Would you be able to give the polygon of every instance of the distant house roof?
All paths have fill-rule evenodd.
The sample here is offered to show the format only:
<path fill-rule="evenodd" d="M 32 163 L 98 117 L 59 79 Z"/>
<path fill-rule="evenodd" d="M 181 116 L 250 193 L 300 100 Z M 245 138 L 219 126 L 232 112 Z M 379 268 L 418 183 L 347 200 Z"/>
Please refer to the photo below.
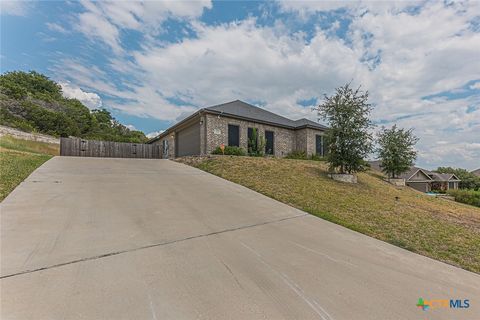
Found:
<path fill-rule="evenodd" d="M 428 181 L 442 182 L 446 182 L 461 181 L 455 174 L 451 173 L 440 173 L 434 172 L 418 167 L 412 166 L 408 171 L 399 175 L 399 178 L 405 179 L 407 181 L 415 175 L 419 170 L 430 179 Z M 381 160 L 376 160 L 372 161 L 369 161 L 370 167 L 375 170 L 381 171 Z M 415 182 L 414 180 L 409 182 Z"/>
<path fill-rule="evenodd" d="M 449 173 L 442 173 L 430 172 L 430 175 L 433 180 L 439 182 L 457 181 L 461 181 L 455 174 Z"/>
<path fill-rule="evenodd" d="M 409 170 L 399 175 L 398 178 L 403 179 L 407 181 L 411 178 L 419 171 L 421 171 L 425 176 L 427 181 L 431 181 L 432 179 L 429 171 L 418 167 L 413 166 L 409 168 Z M 382 171 L 381 164 L 381 160 L 376 160 L 372 161 L 368 161 L 369 164 L 371 168 L 378 171 Z M 421 181 L 409 181 L 412 182 L 423 182 Z"/>
<path fill-rule="evenodd" d="M 429 172 L 429 171 L 418 167 L 412 166 L 408 171 L 399 175 L 399 178 L 402 178 L 406 180 L 407 181 L 415 175 L 416 173 L 420 171 L 421 172 L 429 179 L 427 180 L 434 180 L 430 177 Z"/>
<path fill-rule="evenodd" d="M 472 171 L 470 172 L 475 175 L 480 177 L 480 168 Z"/>
<path fill-rule="evenodd" d="M 293 129 L 312 128 L 326 131 L 327 127 L 313 121 L 304 118 L 297 120 L 292 120 L 239 100 L 229 102 L 209 107 L 203 108 L 169 128 L 158 136 L 148 141 L 147 143 L 151 143 L 166 135 L 179 125 L 191 119 L 195 116 L 201 113 L 211 113 L 220 116 L 224 116 L 236 118 L 248 121 L 256 122 Z"/>

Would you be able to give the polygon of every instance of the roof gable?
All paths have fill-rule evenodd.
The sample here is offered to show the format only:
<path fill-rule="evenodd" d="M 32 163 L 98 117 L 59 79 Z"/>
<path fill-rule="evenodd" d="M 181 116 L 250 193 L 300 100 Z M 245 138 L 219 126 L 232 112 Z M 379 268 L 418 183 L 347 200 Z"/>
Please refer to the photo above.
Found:
<path fill-rule="evenodd" d="M 435 181 L 441 182 L 454 181 L 461 181 L 455 174 L 451 173 L 440 173 L 432 172 L 431 175 L 432 179 Z"/>
<path fill-rule="evenodd" d="M 407 181 L 432 181 L 431 177 L 429 176 L 428 172 L 423 169 L 416 167 L 411 167 L 408 171 L 404 173 L 398 177 L 403 178 Z"/>

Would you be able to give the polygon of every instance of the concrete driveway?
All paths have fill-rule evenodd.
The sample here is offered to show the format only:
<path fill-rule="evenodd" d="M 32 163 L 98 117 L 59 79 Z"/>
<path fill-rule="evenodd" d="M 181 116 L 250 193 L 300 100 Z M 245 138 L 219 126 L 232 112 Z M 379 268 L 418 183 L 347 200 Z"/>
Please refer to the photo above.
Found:
<path fill-rule="evenodd" d="M 480 315 L 480 276 L 403 250 L 314 217 L 240 186 L 190 167 L 166 160 L 114 159 L 55 157 L 36 171 L 1 203 L 1 319 L 334 319 L 478 319 Z M 470 299 L 470 309 L 441 308 L 424 311 L 415 306 L 419 297 L 426 299 Z"/>

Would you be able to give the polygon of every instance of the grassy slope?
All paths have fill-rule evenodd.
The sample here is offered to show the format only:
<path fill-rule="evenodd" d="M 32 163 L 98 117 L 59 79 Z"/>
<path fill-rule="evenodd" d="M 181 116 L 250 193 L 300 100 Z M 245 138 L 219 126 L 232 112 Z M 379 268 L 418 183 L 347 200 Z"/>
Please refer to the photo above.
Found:
<path fill-rule="evenodd" d="M 333 181 L 327 177 L 326 166 L 323 162 L 296 160 L 237 157 L 223 157 L 199 161 L 191 164 L 199 168 L 250 188 L 278 200 L 325 219 L 376 238 L 404 248 L 475 272 L 480 273 L 480 209 L 446 200 L 433 198 L 408 188 L 397 188 L 383 181 L 380 175 L 372 172 L 359 174 L 359 184 L 353 185 Z"/>
<path fill-rule="evenodd" d="M 8 136 L 2 136 L 0 139 L 0 202 L 19 184 L 26 178 L 37 168 L 54 155 L 58 155 L 59 149 L 58 145 L 39 142 L 16 139 Z"/>

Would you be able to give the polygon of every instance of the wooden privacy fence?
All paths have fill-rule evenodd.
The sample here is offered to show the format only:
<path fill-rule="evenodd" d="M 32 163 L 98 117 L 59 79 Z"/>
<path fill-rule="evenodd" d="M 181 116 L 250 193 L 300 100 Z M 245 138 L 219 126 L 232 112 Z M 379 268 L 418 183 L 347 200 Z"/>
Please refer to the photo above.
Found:
<path fill-rule="evenodd" d="M 101 141 L 87 140 L 75 138 L 60 138 L 60 156 L 67 156 L 92 157 L 132 158 L 153 158 L 151 159 L 161 158 L 160 144 L 123 143 L 121 142 Z"/>

